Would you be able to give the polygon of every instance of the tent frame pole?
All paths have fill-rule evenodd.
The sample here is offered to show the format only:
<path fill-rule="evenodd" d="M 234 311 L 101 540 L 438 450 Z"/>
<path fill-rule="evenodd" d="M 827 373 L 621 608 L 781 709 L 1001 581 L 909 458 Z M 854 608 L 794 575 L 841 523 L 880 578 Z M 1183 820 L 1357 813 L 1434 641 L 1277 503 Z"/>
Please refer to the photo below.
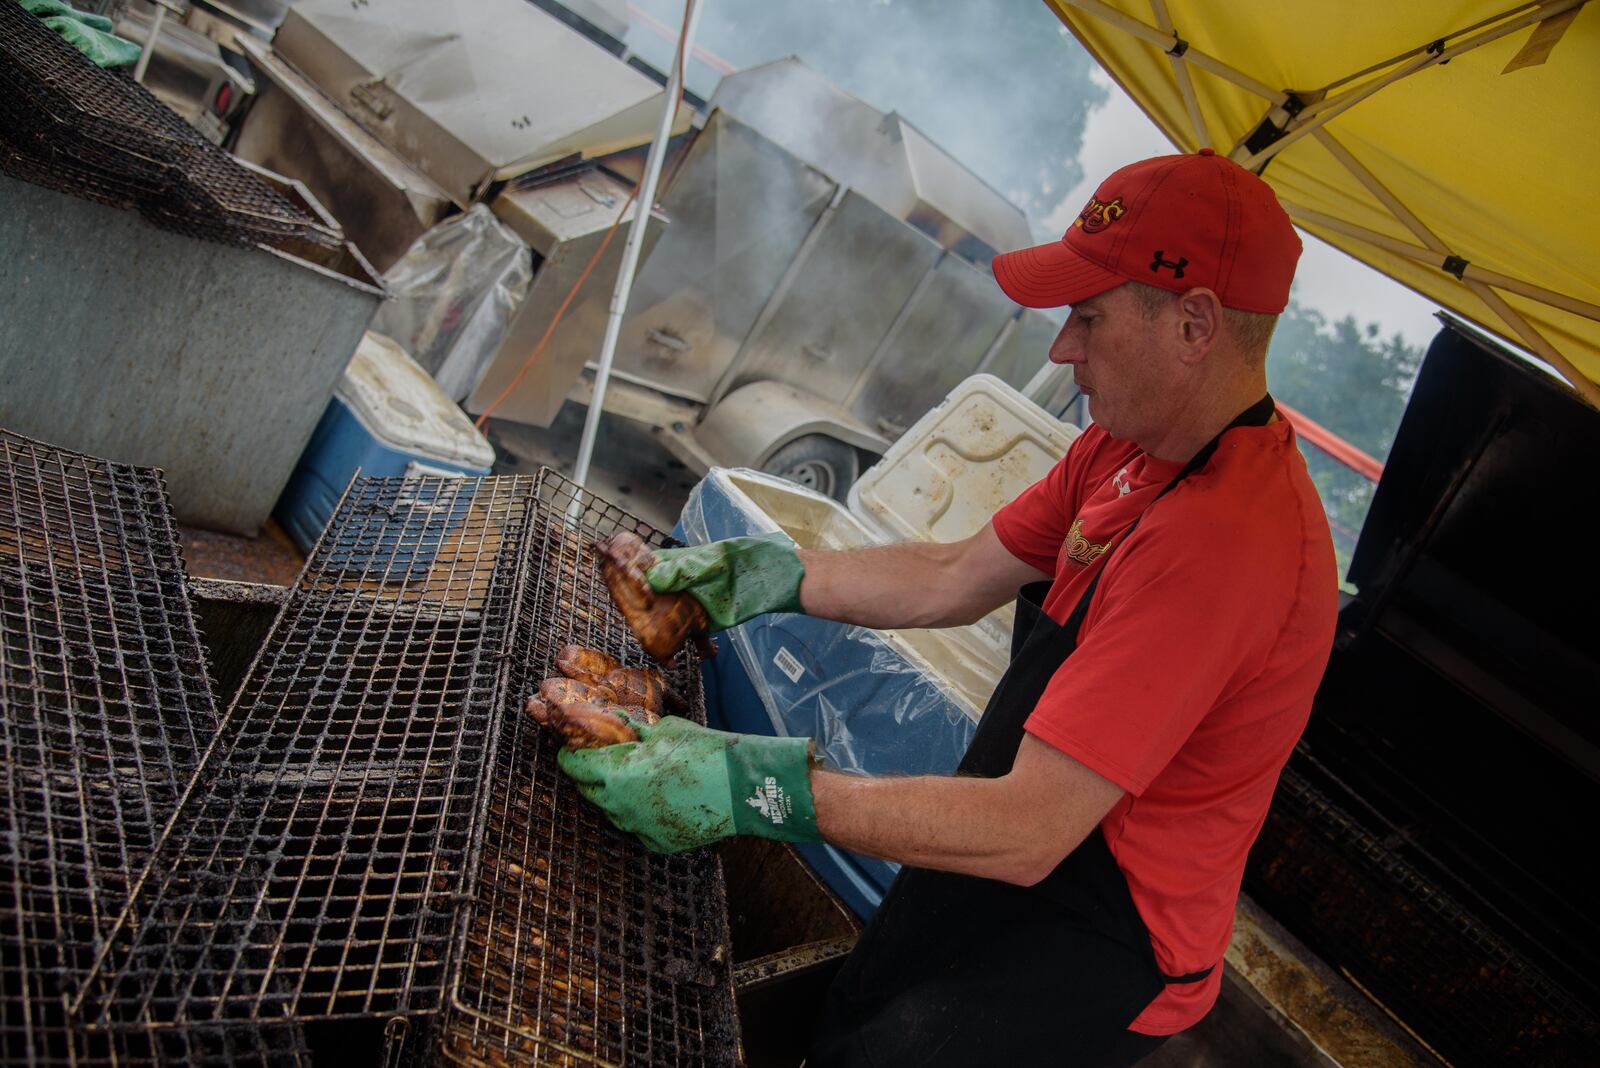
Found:
<path fill-rule="evenodd" d="M 1509 326 L 1530 350 L 1558 370 L 1580 396 L 1593 407 L 1600 410 L 1600 384 L 1590 381 L 1541 334 L 1507 303 L 1491 285 L 1591 318 L 1600 319 L 1600 308 L 1578 302 L 1494 272 L 1484 271 L 1468 264 L 1461 282 Z M 1284 201 L 1283 206 L 1297 223 L 1318 227 L 1353 238 L 1427 265 L 1440 267 L 1437 253 Z"/>
<path fill-rule="evenodd" d="M 1521 16 L 1469 37 L 1454 45 L 1414 56 L 1398 69 L 1339 94 L 1311 104 L 1291 119 L 1278 139 L 1252 155 L 1246 155 L 1242 147 L 1236 149 L 1230 157 L 1247 169 L 1256 170 L 1283 150 L 1344 112 L 1384 88 L 1421 71 L 1435 66 L 1529 26 L 1585 4 L 1589 0 L 1546 0 L 1536 8 Z"/>
<path fill-rule="evenodd" d="M 1416 246 L 1382 233 L 1285 201 L 1280 201 L 1297 224 L 1324 229 L 1372 245 L 1421 264 L 1441 268 L 1441 255 L 1427 248 Z M 1534 300 L 1588 319 L 1600 321 L 1600 307 L 1470 263 L 1464 269 L 1462 281 L 1470 279 Z"/>
<path fill-rule="evenodd" d="M 1049 0 L 1059 7 L 1071 7 L 1107 22 L 1135 37 L 1157 46 L 1170 55 L 1179 46 L 1180 38 L 1174 31 L 1164 32 L 1124 13 L 1099 0 Z M 1285 103 L 1286 94 L 1269 86 L 1193 47 L 1188 47 L 1181 55 L 1185 62 L 1247 90 L 1277 105 Z"/>
<path fill-rule="evenodd" d="M 1167 55 L 1177 84 L 1185 105 L 1195 138 L 1195 149 L 1211 147 L 1212 143 L 1199 103 L 1196 91 L 1184 55 L 1169 51 Z M 1178 38 L 1165 0 L 1150 0 L 1159 30 Z"/>

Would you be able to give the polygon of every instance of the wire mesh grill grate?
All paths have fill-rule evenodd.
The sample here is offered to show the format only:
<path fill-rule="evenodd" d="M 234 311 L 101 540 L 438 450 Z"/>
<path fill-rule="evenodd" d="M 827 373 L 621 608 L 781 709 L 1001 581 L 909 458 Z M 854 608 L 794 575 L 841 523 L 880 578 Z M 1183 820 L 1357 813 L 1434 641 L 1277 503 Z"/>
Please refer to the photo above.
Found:
<path fill-rule="evenodd" d="M 525 557 L 532 478 L 358 479 L 346 494 L 289 598 L 207 756 L 201 784 L 188 799 L 100 964 L 108 985 L 93 1019 L 111 1029 L 130 1019 L 147 1019 L 153 1028 L 244 1020 L 271 1022 L 430 1012 L 441 1006 L 450 934 L 464 888 L 500 695 L 505 691 L 512 618 Z"/>
<path fill-rule="evenodd" d="M 303 212 L 198 133 L 142 86 L 125 77 L 100 69 L 15 3 L 0 4 L 0 170 L 26 181 L 110 205 L 137 209 L 156 226 L 233 245 L 276 244 L 288 238 L 330 248 L 340 245 L 340 234 Z"/>
<path fill-rule="evenodd" d="M 530 580 L 525 589 L 496 761 L 490 771 L 489 810 L 475 891 L 462 920 L 453 993 L 441 1026 L 441 1056 L 462 1064 L 608 1064 L 693 1065 L 739 1063 L 725 892 L 720 862 L 710 849 L 668 857 L 652 854 L 631 837 L 612 830 L 597 809 L 586 803 L 556 765 L 557 742 L 521 713 L 521 700 L 550 674 L 556 649 L 569 642 L 603 650 L 629 665 L 650 664 L 611 602 L 589 546 L 597 538 L 627 530 L 658 546 L 666 539 L 643 522 L 546 469 L 539 475 Z M 705 722 L 698 660 L 686 649 L 667 672 L 669 682 L 690 700 L 693 718 Z"/>
<path fill-rule="evenodd" d="M 68 1011 L 67 996 L 90 974 L 97 945 L 109 934 L 215 727 L 216 716 L 162 481 L 158 472 L 97 460 L 0 431 L 0 832 L 7 848 L 0 855 L 0 1060 L 7 1064 L 184 1063 L 293 1063 L 301 1050 L 293 1030 L 266 1036 L 252 1028 L 169 1036 L 155 1043 L 90 1035 Z"/>

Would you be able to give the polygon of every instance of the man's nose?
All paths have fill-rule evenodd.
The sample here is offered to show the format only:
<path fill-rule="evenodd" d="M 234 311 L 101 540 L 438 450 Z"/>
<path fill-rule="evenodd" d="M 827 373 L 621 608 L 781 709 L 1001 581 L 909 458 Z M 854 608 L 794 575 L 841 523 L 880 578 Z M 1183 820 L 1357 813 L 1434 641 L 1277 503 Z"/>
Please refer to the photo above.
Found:
<path fill-rule="evenodd" d="M 1083 362 L 1083 350 L 1070 321 L 1063 327 L 1051 345 L 1048 355 L 1051 362 L 1058 364 L 1074 364 Z"/>

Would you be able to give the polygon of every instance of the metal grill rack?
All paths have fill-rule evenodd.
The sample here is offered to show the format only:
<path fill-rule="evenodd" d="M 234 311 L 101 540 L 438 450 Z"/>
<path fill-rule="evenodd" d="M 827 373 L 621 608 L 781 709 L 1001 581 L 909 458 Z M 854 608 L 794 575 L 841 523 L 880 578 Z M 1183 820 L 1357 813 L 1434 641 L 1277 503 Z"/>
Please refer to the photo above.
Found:
<path fill-rule="evenodd" d="M 663 857 L 610 828 L 599 811 L 586 803 L 556 765 L 557 742 L 520 712 L 521 701 L 553 668 L 554 650 L 569 641 L 605 651 L 627 664 L 650 664 L 610 599 L 589 544 L 598 538 L 628 529 L 658 546 L 666 540 L 648 525 L 545 468 L 539 477 L 531 578 L 525 589 L 496 761 L 490 770 L 489 810 L 475 891 L 463 917 L 456 952 L 456 979 L 441 1027 L 441 1057 L 462 1064 L 657 1065 L 739 1064 L 740 1054 L 733 996 L 725 890 L 720 862 L 710 849 Z M 705 722 L 698 660 L 686 649 L 667 671 L 669 682 L 691 701 L 693 718 Z"/>
<path fill-rule="evenodd" d="M 114 206 L 137 209 L 158 227 L 239 246 L 300 240 L 325 248 L 338 248 L 342 235 L 299 209 L 239 165 L 132 79 L 101 70 L 14 2 L 0 5 L 0 169 L 24 180 Z"/>
<path fill-rule="evenodd" d="M 105 991 L 87 990 L 82 1001 L 95 1024 L 112 1030 L 136 1019 L 155 1029 L 248 1021 L 270 1023 L 431 1012 L 441 1007 L 451 930 L 472 864 L 480 793 L 507 674 L 513 612 L 520 598 L 533 479 L 360 479 L 350 488 L 301 575 L 205 759 L 196 789 L 188 796 L 99 964 Z"/>
<path fill-rule="evenodd" d="M 0 430 L 0 831 L 6 846 L 0 854 L 0 1060 L 7 1064 L 186 1063 L 294 1063 L 301 1048 L 293 1030 L 266 1037 L 253 1028 L 175 1036 L 154 1043 L 90 1035 L 68 1011 L 67 997 L 90 973 L 97 945 L 109 934 L 217 723 L 205 661 L 188 602 L 184 574 L 160 473 L 78 455 Z"/>
<path fill-rule="evenodd" d="M 1429 872 L 1428 858 L 1415 849 L 1405 829 L 1388 824 L 1310 755 L 1299 751 L 1282 776 L 1273 807 L 1247 872 L 1246 890 L 1274 915 L 1318 933 L 1317 953 L 1356 977 L 1381 1002 L 1402 1013 L 1406 1021 L 1434 1040 L 1451 1063 L 1462 1065 L 1499 1064 L 1513 1050 L 1529 1063 L 1554 1066 L 1593 1064 L 1600 1045 L 1600 1013 L 1553 980 L 1539 965 L 1490 926 Z"/>

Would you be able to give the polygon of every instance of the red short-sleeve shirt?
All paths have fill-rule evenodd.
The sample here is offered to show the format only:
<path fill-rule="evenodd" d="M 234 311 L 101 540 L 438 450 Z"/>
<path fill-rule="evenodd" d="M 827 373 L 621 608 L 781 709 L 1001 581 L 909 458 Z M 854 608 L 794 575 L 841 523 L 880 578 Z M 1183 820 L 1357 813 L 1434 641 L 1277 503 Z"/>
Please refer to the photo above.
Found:
<path fill-rule="evenodd" d="M 1246 855 L 1263 822 L 1281 769 L 1303 730 L 1332 645 L 1337 605 L 1336 567 L 1328 524 L 1287 421 L 1225 432 L 1212 459 L 1149 508 L 1182 465 L 1158 459 L 1092 425 L 1050 473 L 995 515 L 993 528 L 1012 554 L 1055 577 L 1044 610 L 1063 623 L 1097 572 L 1105 571 L 1083 623 L 1076 652 L 1059 668 L 1025 725 L 1028 732 L 1078 760 L 1127 791 L 1100 825 L 1148 928 L 1161 971 L 1176 976 L 1219 965 L 1204 982 L 1170 985 L 1133 1021 L 1132 1030 L 1155 1035 L 1179 1032 L 1204 1016 L 1217 997 Z M 1144 518 L 1124 541 L 1122 535 L 1141 512 Z"/>

